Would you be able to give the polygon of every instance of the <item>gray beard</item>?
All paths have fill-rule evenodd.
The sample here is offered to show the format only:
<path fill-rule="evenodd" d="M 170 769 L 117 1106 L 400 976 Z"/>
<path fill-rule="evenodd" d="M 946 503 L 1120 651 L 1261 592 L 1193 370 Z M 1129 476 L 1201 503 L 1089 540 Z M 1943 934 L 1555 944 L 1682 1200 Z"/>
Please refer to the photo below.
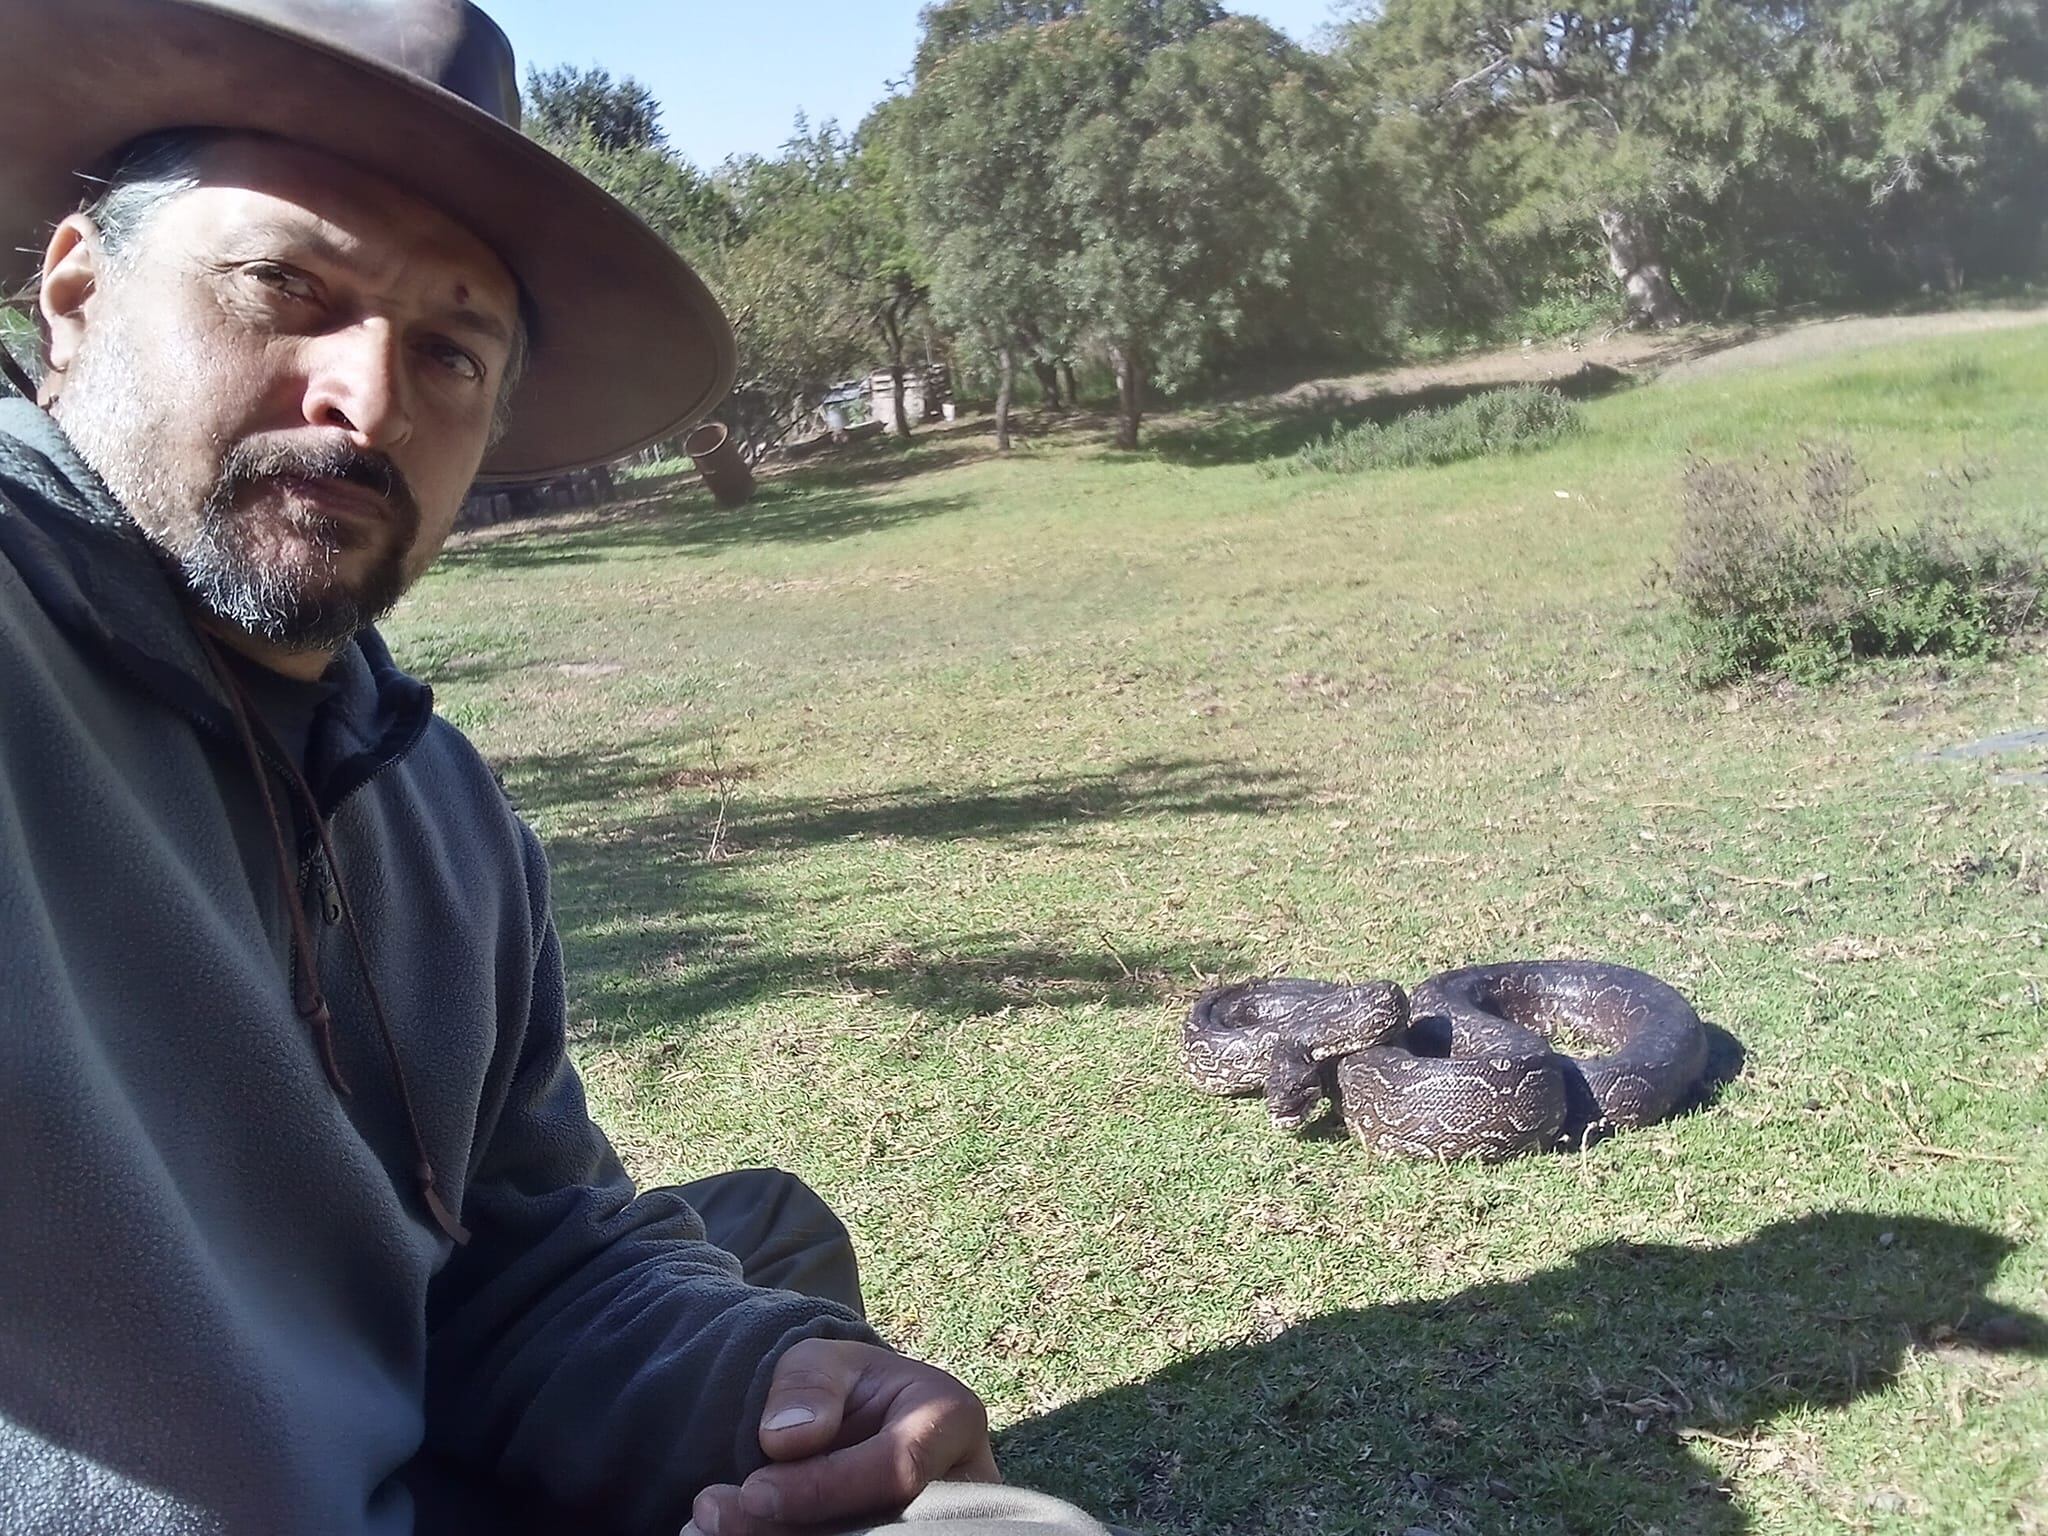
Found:
<path fill-rule="evenodd" d="M 206 615 L 288 652 L 333 652 L 389 612 L 407 587 L 403 558 L 418 533 L 418 509 L 396 468 L 385 459 L 338 443 L 328 449 L 258 448 L 240 442 L 219 450 L 210 483 L 188 483 L 151 445 L 173 441 L 180 412 L 116 328 L 91 336 L 73 361 L 51 412 L 78 453 L 160 553 L 187 598 Z M 345 479 L 378 490 L 403 522 L 402 533 L 366 576 L 349 585 L 338 576 L 339 530 L 329 519 L 284 513 L 256 516 L 237 504 L 267 477 Z M 304 551 L 280 559 L 279 536 L 287 533 Z"/>

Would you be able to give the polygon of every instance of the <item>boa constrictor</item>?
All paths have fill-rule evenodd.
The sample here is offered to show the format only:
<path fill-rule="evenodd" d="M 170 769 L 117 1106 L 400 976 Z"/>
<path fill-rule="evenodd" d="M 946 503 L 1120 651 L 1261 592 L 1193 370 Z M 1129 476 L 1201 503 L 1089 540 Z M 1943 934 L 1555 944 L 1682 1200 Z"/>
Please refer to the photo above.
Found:
<path fill-rule="evenodd" d="M 1334 1097 L 1354 1135 L 1381 1153 L 1436 1158 L 1500 1158 L 1660 1120 L 1700 1090 L 1710 1047 L 1704 1027 L 1684 997 L 1654 976 L 1620 966 L 1578 961 L 1522 961 L 1452 970 L 1424 981 L 1410 997 L 1390 980 L 1346 985 L 1283 977 L 1215 988 L 1198 999 L 1183 1030 L 1182 1062 L 1197 1087 L 1215 1094 L 1262 1094 L 1275 1127 L 1299 1131 Z"/>

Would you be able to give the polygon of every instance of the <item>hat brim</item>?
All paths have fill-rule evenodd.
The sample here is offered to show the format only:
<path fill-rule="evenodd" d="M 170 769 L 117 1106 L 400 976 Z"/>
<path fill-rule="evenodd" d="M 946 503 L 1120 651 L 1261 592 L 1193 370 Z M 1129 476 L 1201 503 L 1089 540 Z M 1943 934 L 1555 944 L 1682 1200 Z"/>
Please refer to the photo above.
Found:
<path fill-rule="evenodd" d="M 0 29 L 13 62 L 0 105 L 0 290 L 33 280 L 52 227 L 81 200 L 78 175 L 133 138 L 177 126 L 220 128 L 272 134 L 349 160 L 424 198 L 490 246 L 521 281 L 538 320 L 537 346 L 513 400 L 507 430 L 483 464 L 482 481 L 537 479 L 615 460 L 684 429 L 707 414 L 730 390 L 737 362 L 732 332 L 713 295 L 691 268 L 629 209 L 538 144 L 448 91 L 371 59 L 193 0 L 0 0 Z"/>

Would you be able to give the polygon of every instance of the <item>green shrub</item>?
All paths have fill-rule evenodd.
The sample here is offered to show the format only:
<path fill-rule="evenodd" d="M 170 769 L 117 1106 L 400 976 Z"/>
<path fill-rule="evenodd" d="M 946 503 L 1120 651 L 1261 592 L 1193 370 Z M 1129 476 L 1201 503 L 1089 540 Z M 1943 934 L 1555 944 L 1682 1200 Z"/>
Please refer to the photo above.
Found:
<path fill-rule="evenodd" d="M 1516 310 L 1499 328 L 1504 339 L 1524 338 L 1551 339 L 1619 325 L 1622 318 L 1618 293 L 1604 281 L 1590 291 L 1582 282 L 1553 279 L 1545 283 L 1540 297 Z"/>
<path fill-rule="evenodd" d="M 1703 687 L 1770 670 L 1804 682 L 1827 680 L 1856 658 L 1943 655 L 1980 658 L 1995 654 L 2011 634 L 2042 621 L 2048 566 L 2039 550 L 1970 524 L 1956 503 L 1909 527 L 1872 527 L 1864 509 L 1870 482 L 1847 450 L 1807 447 L 1799 460 L 1733 465 L 1694 461 L 1685 473 L 1684 510 L 1670 582 L 1680 607 L 1688 674 Z M 1958 500 L 1970 482 L 1960 477 L 1943 482 Z"/>
<path fill-rule="evenodd" d="M 39 334 L 30 316 L 22 310 L 0 302 L 0 343 L 33 381 L 40 376 L 41 348 Z M 0 399 L 13 393 L 5 373 L 0 373 Z"/>
<path fill-rule="evenodd" d="M 1438 465 L 1479 457 L 1547 447 L 1581 428 L 1578 407 L 1551 389 L 1516 387 L 1479 393 L 1448 407 L 1410 412 L 1383 424 L 1371 423 L 1336 430 L 1322 440 L 1306 445 L 1291 459 L 1274 466 L 1276 472 L 1348 472 Z"/>

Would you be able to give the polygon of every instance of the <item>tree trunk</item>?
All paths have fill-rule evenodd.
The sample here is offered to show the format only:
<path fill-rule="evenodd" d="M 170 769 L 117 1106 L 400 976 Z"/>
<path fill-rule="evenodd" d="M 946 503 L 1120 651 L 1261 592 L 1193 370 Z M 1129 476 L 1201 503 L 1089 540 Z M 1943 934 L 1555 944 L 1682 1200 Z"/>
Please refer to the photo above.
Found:
<path fill-rule="evenodd" d="M 1731 308 L 1734 288 L 1745 272 L 1747 259 L 1746 240 L 1743 233 L 1743 201 L 1739 184 L 1732 196 L 1725 225 L 1729 242 L 1723 257 L 1726 267 L 1720 299 L 1715 314 L 1716 320 L 1725 320 Z"/>
<path fill-rule="evenodd" d="M 1142 383 L 1142 354 L 1140 345 L 1134 341 L 1111 346 L 1110 353 L 1117 381 L 1119 414 L 1114 446 L 1123 450 L 1135 450 L 1138 445 L 1139 428 L 1143 410 Z"/>
<path fill-rule="evenodd" d="M 1610 268 L 1625 290 L 1628 322 L 1661 329 L 1686 322 L 1686 309 L 1672 286 L 1667 265 L 1647 223 L 1632 211 L 1610 208 L 1599 212 L 1599 221 L 1606 240 Z"/>
<path fill-rule="evenodd" d="M 911 434 L 905 406 L 903 341 L 901 325 L 890 315 L 883 318 L 883 330 L 889 349 L 893 410 L 892 433 L 899 439 L 908 440 Z"/>
<path fill-rule="evenodd" d="M 1063 386 L 1064 397 L 1070 409 L 1080 409 L 1080 400 L 1072 362 L 1063 360 L 1059 365 Z"/>
<path fill-rule="evenodd" d="M 891 366 L 891 387 L 893 407 L 892 433 L 899 439 L 908 440 L 911 434 L 906 411 L 904 378 L 905 370 L 900 360 L 893 360 Z"/>
<path fill-rule="evenodd" d="M 998 349 L 999 384 L 996 402 L 996 442 L 999 451 L 1006 452 L 1011 449 L 1010 426 L 1010 414 L 1015 372 L 1015 361 L 1013 348 L 1007 344 Z"/>
<path fill-rule="evenodd" d="M 1046 406 L 1049 410 L 1058 411 L 1063 408 L 1058 377 L 1054 366 L 1041 358 L 1034 357 L 1030 366 L 1040 386 Z"/>

